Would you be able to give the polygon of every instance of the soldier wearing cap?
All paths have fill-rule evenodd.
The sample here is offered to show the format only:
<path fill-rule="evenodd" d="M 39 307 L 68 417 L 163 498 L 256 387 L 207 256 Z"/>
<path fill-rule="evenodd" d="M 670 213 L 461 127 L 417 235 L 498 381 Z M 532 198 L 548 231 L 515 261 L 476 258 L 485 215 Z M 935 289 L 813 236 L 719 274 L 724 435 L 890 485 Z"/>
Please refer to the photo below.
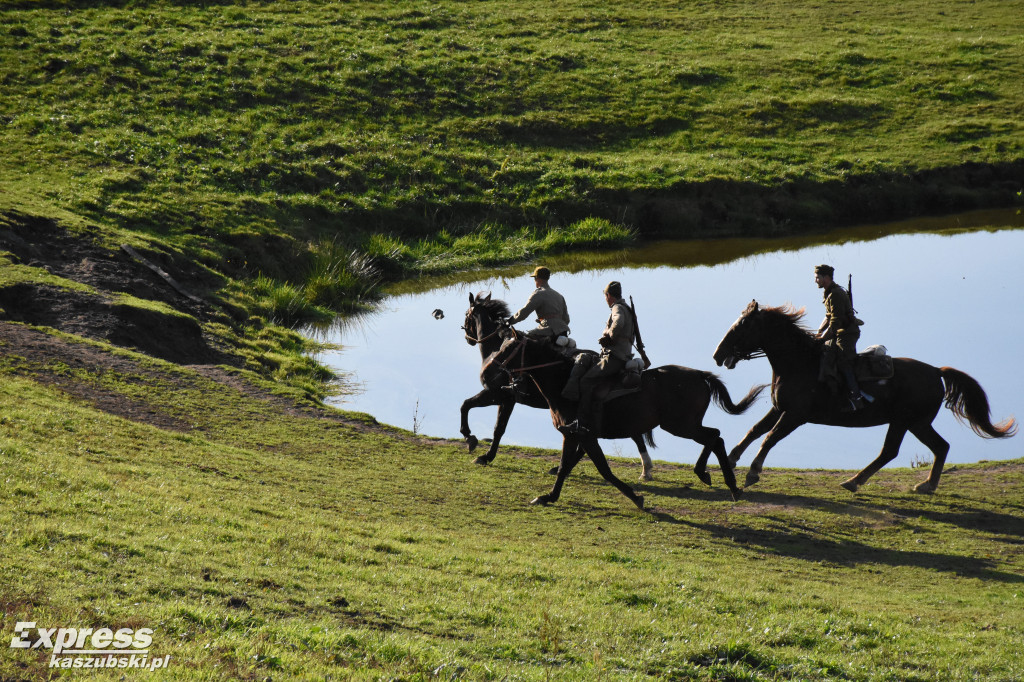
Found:
<path fill-rule="evenodd" d="M 513 325 L 525 319 L 532 313 L 537 313 L 538 326 L 526 333 L 534 338 L 552 338 L 569 333 L 569 315 L 566 303 L 562 295 L 547 285 L 550 278 L 550 270 L 545 267 L 536 267 L 532 274 L 535 282 L 535 288 L 528 298 L 524 306 L 509 319 L 509 323 Z"/>
<path fill-rule="evenodd" d="M 605 300 L 611 311 L 604 331 L 599 340 L 602 350 L 599 359 L 578 380 L 578 387 L 572 376 L 562 394 L 565 398 L 574 399 L 578 392 L 579 400 L 577 420 L 567 425 L 560 426 L 559 430 L 565 433 L 589 433 L 596 424 L 597 410 L 592 409 L 593 390 L 604 380 L 613 377 L 622 372 L 626 362 L 632 358 L 632 346 L 634 335 L 634 323 L 631 311 L 622 297 L 621 283 L 612 280 L 604 289 Z"/>
<path fill-rule="evenodd" d="M 861 321 L 857 319 L 848 292 L 833 281 L 834 267 L 825 264 L 815 267 L 815 281 L 818 287 L 823 289 L 823 301 L 827 315 L 818 330 L 817 337 L 825 342 L 825 351 L 822 360 L 822 375 L 827 368 L 836 367 L 847 383 L 850 401 L 853 411 L 863 408 L 863 397 L 856 379 L 854 370 L 856 359 L 856 343 L 859 338 Z"/>

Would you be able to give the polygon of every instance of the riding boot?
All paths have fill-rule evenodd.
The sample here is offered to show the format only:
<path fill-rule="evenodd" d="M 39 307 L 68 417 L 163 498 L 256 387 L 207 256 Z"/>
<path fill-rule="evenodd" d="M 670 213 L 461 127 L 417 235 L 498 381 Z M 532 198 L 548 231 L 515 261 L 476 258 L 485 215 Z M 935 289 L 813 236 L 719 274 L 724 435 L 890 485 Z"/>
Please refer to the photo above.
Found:
<path fill-rule="evenodd" d="M 844 407 L 844 411 L 856 411 L 864 408 L 864 400 L 855 375 L 853 368 L 849 367 L 843 367 L 842 370 L 843 375 L 846 380 L 849 391 L 849 395 L 850 409 Z"/>
<path fill-rule="evenodd" d="M 590 367 L 582 362 L 575 362 L 571 370 L 570 376 L 561 394 L 562 397 L 568 400 L 576 401 L 580 400 L 580 380 Z"/>
<path fill-rule="evenodd" d="M 558 430 L 565 435 L 572 434 L 590 434 L 590 408 L 592 393 L 588 392 L 581 397 L 577 412 L 577 419 L 569 423 L 558 427 Z"/>

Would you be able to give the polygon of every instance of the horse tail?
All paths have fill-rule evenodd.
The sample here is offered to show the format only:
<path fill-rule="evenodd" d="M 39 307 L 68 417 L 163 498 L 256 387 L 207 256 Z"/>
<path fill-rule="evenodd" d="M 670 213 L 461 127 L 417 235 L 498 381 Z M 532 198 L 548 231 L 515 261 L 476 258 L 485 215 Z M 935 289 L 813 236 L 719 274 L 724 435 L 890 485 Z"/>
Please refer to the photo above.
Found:
<path fill-rule="evenodd" d="M 655 442 L 653 430 L 649 430 L 643 434 L 643 439 L 647 447 L 651 448 L 653 449 L 657 447 Z"/>
<path fill-rule="evenodd" d="M 997 424 L 991 424 L 991 413 L 986 393 L 977 381 L 966 373 L 950 367 L 942 367 L 939 369 L 945 384 L 945 405 L 961 423 L 968 425 L 975 433 L 984 438 L 1000 438 L 1013 436 L 1017 429 L 1016 421 L 1011 417 Z"/>
<path fill-rule="evenodd" d="M 729 414 L 736 415 L 742 414 L 755 402 L 767 385 L 754 385 L 746 396 L 736 404 L 734 404 L 725 385 L 716 374 L 705 372 L 705 380 L 711 392 L 711 397 L 718 406 Z"/>

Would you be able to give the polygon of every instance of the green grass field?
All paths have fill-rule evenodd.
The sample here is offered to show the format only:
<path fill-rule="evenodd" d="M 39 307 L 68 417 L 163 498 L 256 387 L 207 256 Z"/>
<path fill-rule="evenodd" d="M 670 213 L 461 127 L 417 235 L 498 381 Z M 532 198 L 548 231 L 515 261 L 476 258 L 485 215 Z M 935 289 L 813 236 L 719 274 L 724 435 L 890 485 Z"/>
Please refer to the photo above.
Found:
<path fill-rule="evenodd" d="M 473 466 L 463 444 L 429 440 L 318 406 L 332 382 L 294 328 L 372 305 L 388 282 L 577 250 L 626 245 L 652 237 L 779 236 L 870 220 L 1012 204 L 1024 188 L 1024 51 L 1019 2 L 544 2 L 210 2 L 8 0 L 0 3 L 0 626 L 0 679 L 367 680 L 699 680 L 1006 681 L 1024 679 L 1023 460 L 949 467 L 934 497 L 909 492 L 924 472 L 886 468 L 855 496 L 839 488 L 845 472 L 772 470 L 736 504 L 721 484 L 705 489 L 685 467 L 659 464 L 642 513 L 582 463 L 553 508 L 530 507 L 527 501 L 549 488 L 553 453 L 506 447 L 491 468 Z M 49 651 L 8 646 L 26 621 L 40 628 L 152 629 L 152 656 L 171 656 L 159 671 L 51 669 Z M 131 244 L 204 301 L 191 307 L 117 247 Z M 187 366 L 162 360 L 181 338 L 199 349 Z M 121 345 L 157 349 L 144 355 L 85 337 L 117 339 L 127 325 L 139 332 Z M 617 461 L 622 479 L 635 481 L 638 462 Z"/>
<path fill-rule="evenodd" d="M 552 454 L 506 448 L 491 467 L 474 466 L 463 446 L 375 428 L 368 422 L 285 409 L 279 400 L 254 397 L 193 370 L 61 337 L 63 361 L 40 359 L 31 350 L 45 334 L 26 329 L 6 342 L 0 396 L 0 462 L 4 475 L 0 508 L 0 630 L 9 637 L 16 622 L 37 622 L 39 627 L 152 628 L 154 656 L 172 656 L 160 679 L 615 680 L 1014 680 L 1024 675 L 1019 643 L 1024 632 L 1024 556 L 1021 549 L 1024 461 L 950 467 L 934 497 L 909 492 L 925 472 L 887 468 L 855 497 L 838 487 L 844 472 L 768 470 L 761 485 L 733 504 L 721 482 L 709 490 L 686 467 L 658 465 L 654 482 L 641 485 L 650 511 L 642 512 L 582 463 L 556 506 L 530 507 L 527 500 L 550 487 Z M 49 679 L 49 654 L 5 648 L 0 649 L 0 679 Z M 619 461 L 614 468 L 627 481 L 639 474 L 638 461 Z M 122 671 L 98 671 L 87 679 L 121 679 Z"/>
<path fill-rule="evenodd" d="M 402 245 L 397 264 L 415 271 L 419 240 L 442 243 L 486 225 L 514 240 L 523 226 L 542 231 L 596 217 L 642 230 L 686 235 L 781 230 L 792 224 L 820 229 L 838 221 L 967 208 L 982 200 L 1008 203 L 1013 193 L 960 170 L 964 164 L 996 165 L 1022 161 L 1024 54 L 1016 2 L 723 3 L 605 2 L 322 3 L 24 2 L 0 11 L 2 187 L 9 203 L 26 203 L 41 211 L 67 210 L 90 223 L 150 235 L 236 274 L 302 277 L 305 273 L 262 244 L 268 234 L 298 242 L 332 238 L 382 259 L 392 253 L 374 235 L 396 238 Z M 952 175 L 920 178 L 915 190 L 900 185 L 901 179 L 926 170 Z"/>

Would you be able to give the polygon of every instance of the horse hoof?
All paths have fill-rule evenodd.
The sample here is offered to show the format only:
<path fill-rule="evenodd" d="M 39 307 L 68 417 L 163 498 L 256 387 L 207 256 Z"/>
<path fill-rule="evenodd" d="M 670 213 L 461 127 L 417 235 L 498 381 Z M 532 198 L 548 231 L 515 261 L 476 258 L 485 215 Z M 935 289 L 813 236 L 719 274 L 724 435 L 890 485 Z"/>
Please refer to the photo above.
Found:
<path fill-rule="evenodd" d="M 550 469 L 547 473 L 549 474 L 547 475 L 557 475 L 558 473 L 559 468 L 560 467 L 556 466 Z"/>
<path fill-rule="evenodd" d="M 708 486 L 712 486 L 712 480 L 709 473 L 706 471 L 694 471 L 695 474 L 701 482 Z"/>
<path fill-rule="evenodd" d="M 550 501 L 549 497 L 546 495 L 541 495 L 531 501 L 530 505 L 536 505 L 547 506 Z"/>
<path fill-rule="evenodd" d="M 634 500 L 633 500 L 636 505 L 640 511 L 644 509 L 644 495 L 636 495 Z"/>
<path fill-rule="evenodd" d="M 756 473 L 748 472 L 745 479 L 745 487 L 749 487 L 754 485 L 758 483 L 760 479 L 759 475 Z"/>
<path fill-rule="evenodd" d="M 732 495 L 732 499 L 734 502 L 739 500 L 742 496 L 744 490 L 737 488 L 731 491 Z"/>
<path fill-rule="evenodd" d="M 468 446 L 469 452 L 472 453 L 477 447 L 479 443 L 477 437 L 471 435 L 465 438 Z"/>
<path fill-rule="evenodd" d="M 927 480 L 917 485 L 914 489 L 915 492 L 923 494 L 933 494 L 937 486 L 933 486 L 930 481 Z"/>
<path fill-rule="evenodd" d="M 653 475 L 649 472 L 643 472 L 638 479 L 640 483 L 652 481 L 654 480 Z"/>
<path fill-rule="evenodd" d="M 479 456 L 473 460 L 474 463 L 483 466 L 487 466 L 492 462 L 493 458 L 489 458 L 485 456 Z"/>
<path fill-rule="evenodd" d="M 855 478 L 851 478 L 841 484 L 841 486 L 851 492 L 857 492 L 860 487 Z"/>

